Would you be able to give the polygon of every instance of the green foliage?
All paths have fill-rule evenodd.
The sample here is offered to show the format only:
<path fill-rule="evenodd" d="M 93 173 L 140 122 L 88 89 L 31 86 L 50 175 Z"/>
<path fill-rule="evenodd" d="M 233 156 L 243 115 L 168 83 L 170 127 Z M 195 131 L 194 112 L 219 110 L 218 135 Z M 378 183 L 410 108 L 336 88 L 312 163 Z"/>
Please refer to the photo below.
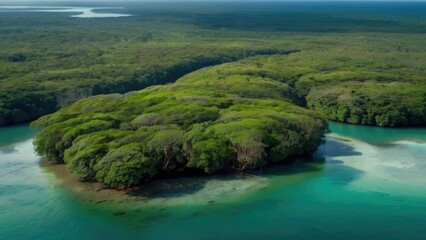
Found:
<path fill-rule="evenodd" d="M 7 60 L 10 62 L 23 62 L 25 61 L 27 57 L 24 54 L 20 53 L 17 53 L 13 54 L 7 57 Z"/>
<path fill-rule="evenodd" d="M 176 129 L 170 128 L 172 129 L 166 129 L 158 131 L 153 135 L 148 143 L 147 143 L 149 150 L 156 159 L 161 159 L 161 168 L 166 170 L 175 168 L 178 163 L 182 161 L 181 152 L 182 154 L 183 136 L 184 134 L 182 130 Z"/>
<path fill-rule="evenodd" d="M 135 17 L 118 19 L 74 19 L 58 15 L 46 17 L 28 13 L 3 14 L 0 27 L 0 125 L 29 121 L 43 116 L 32 125 L 43 128 L 34 142 L 36 151 L 54 161 L 65 161 L 71 170 L 89 180 L 95 180 L 117 188 L 125 188 L 149 180 L 158 174 L 165 174 L 191 168 L 200 169 L 208 173 L 227 170 L 241 171 L 261 167 L 268 163 L 284 161 L 294 156 L 314 151 L 321 142 L 326 126 L 322 118 L 351 123 L 384 126 L 409 126 L 426 124 L 426 47 L 424 40 L 426 21 L 423 6 L 413 13 L 408 5 L 398 4 L 385 9 L 375 4 L 369 4 L 367 8 L 359 7 L 361 3 L 348 3 L 329 12 L 314 3 L 304 3 L 303 8 L 289 3 L 244 3 L 243 9 L 237 5 L 197 4 L 189 6 L 183 3 L 162 5 L 148 4 L 142 7 L 130 3 L 128 9 Z M 54 114 L 42 116 L 60 109 Z"/>
<path fill-rule="evenodd" d="M 88 24 L 83 23 L 75 30 L 67 28 L 56 28 L 37 24 L 38 19 L 33 23 L 28 19 L 24 18 L 24 23 L 19 24 L 22 19 L 5 18 L 15 26 L 15 30 L 21 30 L 26 33 L 19 34 L 18 40 L 15 32 L 1 32 L 9 26 L 0 24 L 0 30 L 2 37 L 0 41 L 0 82 L 0 125 L 4 125 L 31 121 L 76 101 L 93 95 L 113 93 L 124 93 L 145 88 L 152 85 L 169 83 L 174 81 L 186 74 L 204 67 L 238 60 L 252 55 L 284 53 L 286 49 L 279 48 L 276 44 L 266 43 L 260 46 L 252 40 L 244 42 L 232 39 L 219 42 L 214 42 L 204 39 L 177 40 L 172 31 L 165 36 L 163 31 L 167 32 L 173 28 L 180 28 L 180 26 L 173 26 L 159 32 L 155 36 L 149 43 L 140 41 L 141 35 L 145 35 L 148 30 L 154 28 L 150 23 L 132 22 L 127 23 L 129 39 L 123 40 L 123 32 L 112 28 L 108 25 L 98 26 L 94 29 Z M 16 53 L 23 45 L 32 46 L 27 52 Z M 50 30 L 40 41 L 40 34 L 46 28 Z M 135 32 L 132 36 L 133 29 L 141 27 L 145 30 L 141 32 Z M 82 35 L 92 35 L 90 39 L 82 38 Z M 159 26 L 165 25 L 162 21 L 155 23 Z M 30 30 L 26 29 L 27 24 L 33 26 Z M 110 32 L 105 36 L 105 31 Z"/>
<path fill-rule="evenodd" d="M 98 160 L 104 156 L 108 151 L 110 147 L 109 143 L 118 138 L 126 136 L 129 132 L 113 129 L 109 129 L 111 130 L 98 131 L 95 133 L 88 135 L 83 134 L 74 140 L 71 146 L 70 146 L 64 151 L 64 155 L 63 160 L 69 167 L 71 171 L 80 175 L 88 179 L 93 178 L 98 170 L 97 168 Z M 72 130 L 67 133 L 67 134 L 71 132 L 74 133 L 76 132 Z M 94 131 L 94 128 L 91 128 L 92 132 Z"/>
<path fill-rule="evenodd" d="M 28 12 L 11 14 L 3 13 L 0 24 L 0 125 L 31 121 L 76 101 L 93 95 L 113 93 L 124 93 L 145 88 L 153 85 L 170 83 L 187 74 L 203 67 L 235 61 L 256 55 L 270 55 L 270 57 L 259 56 L 218 70 L 216 83 L 236 94 L 256 98 L 264 96 L 285 96 L 300 105 L 314 107 L 323 113 L 326 118 L 353 123 L 389 126 L 424 125 L 424 110 L 417 108 L 423 93 L 405 94 L 397 97 L 408 101 L 402 110 L 393 103 L 386 105 L 390 115 L 377 112 L 380 108 L 369 107 L 368 100 L 360 99 L 356 105 L 327 107 L 334 104 L 328 101 L 321 106 L 307 99 L 309 92 L 309 99 L 317 99 L 316 93 L 327 86 L 335 87 L 349 81 L 358 82 L 375 81 L 379 83 L 398 82 L 402 88 L 425 88 L 418 83 L 425 82 L 425 67 L 426 63 L 424 37 L 426 21 L 424 5 L 387 4 L 386 12 L 380 4 L 345 3 L 330 11 L 320 4 L 308 3 L 302 5 L 285 3 L 249 3 L 240 8 L 238 4 L 220 5 L 206 3 L 168 4 L 129 4 L 127 10 L 136 16 L 130 18 L 114 19 L 76 19 L 59 14 L 46 17 Z M 189 126 L 192 122 L 201 122 L 206 119 L 213 120 L 218 117 L 218 110 L 233 103 L 225 98 L 223 103 L 196 115 L 190 112 L 180 115 L 171 110 L 170 115 L 180 119 L 179 125 Z M 148 118 L 139 123 L 123 124 L 122 128 L 129 129 L 159 121 L 154 118 Z M 250 88 L 251 81 L 263 81 L 271 86 L 262 91 Z M 233 90 L 231 85 L 225 85 L 228 80 L 237 81 L 242 87 Z M 388 92 L 389 85 L 384 85 L 381 95 L 391 95 L 393 90 Z M 409 16 L 404 15 L 415 5 L 418 12 Z M 145 100 L 146 105 L 155 104 L 159 99 Z M 282 55 L 296 49 L 300 51 L 289 56 Z M 192 95 L 181 103 L 190 105 Z M 268 92 L 274 86 L 281 91 Z M 109 104 L 110 98 L 106 97 L 104 103 Z M 228 73 L 237 71 L 241 76 Z M 351 90 L 356 90 L 354 85 L 350 85 Z"/>
<path fill-rule="evenodd" d="M 189 153 L 190 157 L 187 166 L 192 168 L 196 168 L 203 169 L 207 173 L 213 173 L 218 171 L 223 170 L 232 165 L 231 161 L 233 160 L 235 153 L 230 146 L 229 140 L 225 139 L 217 139 L 213 138 L 194 143 L 190 148 L 190 152 Z"/>
<path fill-rule="evenodd" d="M 424 125 L 426 122 L 426 83 L 405 83 L 401 82 L 381 83 L 374 81 L 369 81 L 362 83 L 351 83 L 343 85 L 331 86 L 325 86 L 311 91 L 308 96 L 308 106 L 313 109 L 321 113 L 329 119 L 344 122 L 355 124 L 363 124 L 383 126 L 405 126 Z"/>
<path fill-rule="evenodd" d="M 270 161 L 285 161 L 290 157 L 311 152 L 321 143 L 326 127 L 324 122 L 316 113 L 295 105 L 284 96 L 290 90 L 288 85 L 268 77 L 253 76 L 247 73 L 245 68 L 233 67 L 244 64 L 234 63 L 199 70 L 180 79 L 174 84 L 151 87 L 135 93 L 123 95 L 103 95 L 81 100 L 52 114 L 39 119 L 32 125 L 44 127 L 34 142 L 37 152 L 54 160 L 64 159 L 71 171 L 79 174 L 87 179 L 93 179 L 116 188 L 124 188 L 149 180 L 158 173 L 168 173 L 188 168 L 200 169 L 207 173 L 233 170 L 242 171 L 262 167 Z M 52 137 L 56 137 L 55 143 L 51 142 Z M 227 72 L 224 77 L 223 71 Z"/>
<path fill-rule="evenodd" d="M 96 179 L 100 182 L 104 183 L 112 187 L 119 188 L 127 188 L 133 185 L 139 184 L 141 181 L 145 181 L 150 179 L 158 172 L 156 167 L 158 164 L 155 159 L 144 156 L 142 147 L 137 143 L 131 143 L 112 150 L 105 155 L 97 164 L 96 169 L 97 170 Z"/>

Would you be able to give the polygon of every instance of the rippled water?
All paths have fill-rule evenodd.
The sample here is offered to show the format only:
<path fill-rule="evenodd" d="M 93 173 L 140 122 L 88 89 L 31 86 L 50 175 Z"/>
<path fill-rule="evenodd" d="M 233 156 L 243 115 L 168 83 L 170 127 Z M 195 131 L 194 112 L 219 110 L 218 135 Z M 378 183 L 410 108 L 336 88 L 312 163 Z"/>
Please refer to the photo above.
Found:
<path fill-rule="evenodd" d="M 31 140 L 36 131 L 23 126 L 0 129 L 0 239 L 164 239 L 168 238 L 179 239 L 361 239 L 425 239 L 426 233 L 426 174 L 426 129 L 387 129 L 355 126 L 331 123 L 330 127 L 333 132 L 328 135 L 326 143 L 316 153 L 315 158 L 325 163 L 298 163 L 291 166 L 279 166 L 264 170 L 261 175 L 245 176 L 223 176 L 159 181 L 152 184 L 139 196 L 114 197 L 107 201 L 83 200 L 73 197 L 60 186 L 60 180 L 47 170 L 40 167 L 38 158 L 33 154 Z"/>

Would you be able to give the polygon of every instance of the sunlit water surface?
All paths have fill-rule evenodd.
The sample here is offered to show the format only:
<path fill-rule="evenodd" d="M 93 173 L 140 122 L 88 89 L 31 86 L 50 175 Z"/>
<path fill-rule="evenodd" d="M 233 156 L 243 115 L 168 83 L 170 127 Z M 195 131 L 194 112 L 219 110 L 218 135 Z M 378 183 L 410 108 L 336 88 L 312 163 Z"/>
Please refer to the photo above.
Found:
<path fill-rule="evenodd" d="M 88 7 L 65 7 L 43 6 L 0 6 L 0 12 L 29 12 L 62 13 L 69 13 L 69 17 L 86 18 L 94 18 L 117 17 L 126 17 L 133 16 L 130 14 L 114 13 L 114 10 L 122 10 L 122 8 L 104 7 L 98 7 L 94 8 Z M 100 10 L 103 11 L 109 11 L 107 12 L 96 12 Z"/>
<path fill-rule="evenodd" d="M 426 129 L 386 129 L 331 123 L 330 127 L 333 132 L 328 134 L 326 142 L 315 155 L 317 162 L 324 159 L 324 163 L 300 163 L 289 166 L 279 166 L 265 170 L 258 176 L 222 176 L 161 181 L 147 186 L 143 197 L 114 198 L 110 201 L 83 201 L 72 196 L 59 185 L 60 180 L 47 170 L 39 166 L 39 158 L 34 154 L 31 140 L 36 132 L 25 126 L 0 128 L 0 239 L 222 239 L 426 239 Z"/>

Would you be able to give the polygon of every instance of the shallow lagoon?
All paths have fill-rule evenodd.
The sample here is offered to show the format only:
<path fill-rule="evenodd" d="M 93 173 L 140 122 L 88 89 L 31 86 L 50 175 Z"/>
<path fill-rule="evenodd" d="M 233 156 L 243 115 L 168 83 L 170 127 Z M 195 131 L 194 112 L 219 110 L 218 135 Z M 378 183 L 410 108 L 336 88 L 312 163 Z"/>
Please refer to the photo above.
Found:
<path fill-rule="evenodd" d="M 58 13 L 70 13 L 69 17 L 84 18 L 94 18 L 117 17 L 126 17 L 133 16 L 130 14 L 112 13 L 116 10 L 121 10 L 124 8 L 102 7 L 98 7 L 94 8 L 88 7 L 65 7 L 43 6 L 0 6 L 0 13 L 3 12 L 35 12 Z M 111 11 L 111 13 L 103 12 L 96 12 L 100 10 L 103 11 Z"/>
<path fill-rule="evenodd" d="M 239 176 L 223 176 L 159 181 L 149 185 L 139 196 L 112 197 L 108 200 L 83 200 L 64 190 L 55 175 L 39 165 L 39 158 L 33 154 L 31 139 L 36 132 L 24 126 L 0 129 L 0 238 L 5 239 L 141 239 L 161 239 L 165 238 L 186 239 L 331 239 L 424 239 L 426 232 L 424 225 L 426 218 L 426 175 L 426 129 L 385 129 L 330 123 L 332 133 L 328 134 L 326 143 L 320 148 L 315 157 L 319 162 L 303 163 L 264 169 L 261 175 Z"/>

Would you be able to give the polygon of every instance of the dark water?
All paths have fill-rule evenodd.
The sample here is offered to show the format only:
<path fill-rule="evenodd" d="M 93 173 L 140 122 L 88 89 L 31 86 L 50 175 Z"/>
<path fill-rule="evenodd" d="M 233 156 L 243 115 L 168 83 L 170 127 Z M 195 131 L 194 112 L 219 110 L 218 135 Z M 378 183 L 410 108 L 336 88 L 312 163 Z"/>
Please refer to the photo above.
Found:
<path fill-rule="evenodd" d="M 138 197 L 115 198 L 110 202 L 90 202 L 78 200 L 58 186 L 59 180 L 46 170 L 39 167 L 38 157 L 33 154 L 31 138 L 36 132 L 24 126 L 0 128 L 0 239 L 223 239 L 425 239 L 426 233 L 426 175 L 426 152 L 425 129 L 406 129 L 400 130 L 363 127 L 331 123 L 332 133 L 327 136 L 327 142 L 318 150 L 317 157 L 325 158 L 325 163 L 298 164 L 267 169 L 259 176 L 224 176 L 205 178 L 171 180 L 156 183 L 149 186 L 144 198 Z M 163 186 L 174 186 L 165 190 Z"/>

